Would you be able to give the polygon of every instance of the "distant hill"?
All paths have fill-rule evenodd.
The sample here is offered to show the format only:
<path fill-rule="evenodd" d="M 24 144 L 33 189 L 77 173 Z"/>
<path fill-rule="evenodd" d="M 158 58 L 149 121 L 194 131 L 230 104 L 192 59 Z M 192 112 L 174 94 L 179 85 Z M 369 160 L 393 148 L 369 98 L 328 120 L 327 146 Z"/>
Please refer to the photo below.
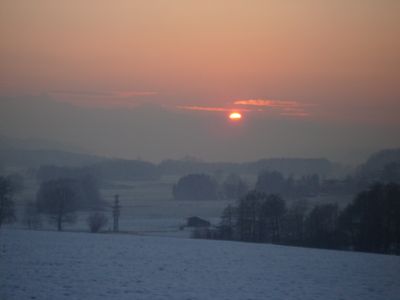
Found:
<path fill-rule="evenodd" d="M 226 172 L 253 174 L 257 174 L 265 170 L 278 171 L 286 176 L 290 175 L 299 176 L 310 174 L 317 174 L 324 177 L 332 174 L 337 166 L 333 163 L 326 159 L 318 158 L 314 159 L 292 158 L 274 158 L 270 159 L 264 159 L 252 162 L 238 163 L 222 163 L 217 162 L 213 163 L 209 162 L 194 161 L 188 160 L 166 160 L 160 163 L 159 166 L 160 170 L 163 174 L 184 175 L 196 172 L 212 173 L 216 173 L 221 171 Z"/>
<path fill-rule="evenodd" d="M 86 151 L 77 147 L 56 141 L 43 139 L 19 139 L 6 136 L 0 135 L 0 150 L 9 150 L 13 149 L 28 150 L 54 150 L 72 152 L 81 153 Z"/>
<path fill-rule="evenodd" d="M 50 165 L 63 166 L 76 167 L 96 163 L 105 160 L 104 158 L 93 155 L 54 150 L 27 150 L 15 149 L 1 150 L 0 148 L 0 162 L 3 167 L 37 168 L 43 165 Z"/>
<path fill-rule="evenodd" d="M 102 157 L 85 153 L 77 148 L 72 146 L 63 144 L 59 142 L 40 139 L 17 139 L 4 136 L 0 136 L 0 166 L 4 167 L 19 168 L 38 168 L 42 165 L 50 165 L 76 167 L 96 163 L 107 159 Z"/>
<path fill-rule="evenodd" d="M 291 175 L 300 176 L 311 174 L 317 174 L 322 177 L 326 177 L 333 172 L 334 167 L 333 163 L 326 159 L 322 158 L 312 158 L 308 159 L 300 158 L 275 158 L 271 159 L 263 159 L 258 161 L 245 163 L 243 167 L 252 173 L 258 173 L 265 170 L 277 171 L 281 172 L 285 176 Z"/>
<path fill-rule="evenodd" d="M 371 155 L 369 159 L 357 169 L 357 177 L 361 178 L 368 181 L 400 181 L 400 148 L 395 149 L 390 149 L 382 150 Z"/>
<path fill-rule="evenodd" d="M 257 174 L 265 170 L 278 171 L 286 176 L 292 175 L 296 177 L 312 174 L 317 174 L 322 178 L 340 176 L 348 172 L 343 167 L 324 158 L 273 158 L 241 163 L 225 162 L 206 162 L 194 159 L 176 160 L 165 160 L 158 164 L 133 160 L 111 159 L 86 153 L 67 145 L 58 142 L 34 139 L 22 140 L 0 136 L 0 166 L 6 167 L 29 168 L 37 169 L 43 166 L 76 167 L 93 166 L 91 170 L 106 177 L 122 179 L 126 174 L 126 178 L 156 178 L 161 175 L 177 175 L 181 176 L 193 173 L 205 173 L 217 175 L 218 173 Z"/>

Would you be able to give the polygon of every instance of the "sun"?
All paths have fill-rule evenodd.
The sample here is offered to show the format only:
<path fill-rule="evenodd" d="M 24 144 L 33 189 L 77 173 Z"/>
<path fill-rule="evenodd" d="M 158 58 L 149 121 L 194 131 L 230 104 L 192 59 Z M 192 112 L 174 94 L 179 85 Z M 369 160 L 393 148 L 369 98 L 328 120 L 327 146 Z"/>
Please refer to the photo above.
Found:
<path fill-rule="evenodd" d="M 237 112 L 233 112 L 229 114 L 229 119 L 235 121 L 237 121 L 241 119 L 242 117 L 241 113 Z"/>

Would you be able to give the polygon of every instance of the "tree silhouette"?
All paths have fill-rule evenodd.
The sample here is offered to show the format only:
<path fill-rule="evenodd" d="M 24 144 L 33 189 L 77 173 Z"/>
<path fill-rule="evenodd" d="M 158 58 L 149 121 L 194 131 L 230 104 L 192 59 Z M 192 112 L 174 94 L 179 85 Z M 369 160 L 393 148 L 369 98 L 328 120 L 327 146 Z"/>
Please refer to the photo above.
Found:
<path fill-rule="evenodd" d="M 237 228 L 240 239 L 244 241 L 263 242 L 274 242 L 276 243 L 280 242 L 282 221 L 286 211 L 286 206 L 284 200 L 279 196 L 272 194 L 268 195 L 264 193 L 255 191 L 251 191 L 238 201 L 239 203 L 237 209 Z"/>
<path fill-rule="evenodd" d="M 55 223 L 58 231 L 62 231 L 64 223 L 71 223 L 75 222 L 75 213 L 78 208 L 76 193 L 74 186 L 74 181 L 70 179 L 57 179 L 44 182 L 41 185 L 37 195 L 37 203 L 39 211 L 47 214 L 51 222 Z"/>
<path fill-rule="evenodd" d="M 310 213 L 307 218 L 305 222 L 306 234 L 306 242 L 309 246 L 321 248 L 329 248 L 333 249 L 338 247 L 337 240 L 337 227 L 339 212 L 338 206 L 335 204 L 321 204 L 315 206 Z"/>
<path fill-rule="evenodd" d="M 240 240 L 245 241 L 256 242 L 261 240 L 260 235 L 260 209 L 262 200 L 266 199 L 266 195 L 267 194 L 255 191 L 251 191 L 239 200 L 237 211 L 237 225 L 238 233 Z"/>
<path fill-rule="evenodd" d="M 348 242 L 353 246 L 355 250 L 362 251 L 384 253 L 393 253 L 400 254 L 400 186 L 394 183 L 386 184 L 379 183 L 372 186 L 369 189 L 358 194 L 354 201 L 345 209 L 341 216 L 341 228 L 348 239 Z"/>
<path fill-rule="evenodd" d="M 14 193 L 13 186 L 11 182 L 8 178 L 1 176 L 0 177 L 0 226 L 1 228 L 2 224 L 14 222 L 16 218 L 15 215 L 14 206 L 14 202 L 12 198 Z"/>
<path fill-rule="evenodd" d="M 281 239 L 281 235 L 282 221 L 284 216 L 286 212 L 286 206 L 284 201 L 281 197 L 277 195 L 271 194 L 266 197 L 261 204 L 260 209 L 260 216 L 259 218 L 261 226 L 261 241 L 273 242 L 278 243 Z"/>

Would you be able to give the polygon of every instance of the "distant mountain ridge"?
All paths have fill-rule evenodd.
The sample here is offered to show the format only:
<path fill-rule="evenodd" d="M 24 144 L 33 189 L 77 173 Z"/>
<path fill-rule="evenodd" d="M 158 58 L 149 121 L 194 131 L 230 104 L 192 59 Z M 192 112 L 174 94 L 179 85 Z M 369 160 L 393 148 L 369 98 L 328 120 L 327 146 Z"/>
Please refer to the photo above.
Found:
<path fill-rule="evenodd" d="M 192 173 L 207 173 L 217 175 L 221 173 L 257 174 L 265 170 L 274 171 L 278 171 L 285 175 L 301 176 L 311 174 L 317 174 L 322 177 L 343 177 L 350 173 L 350 169 L 324 158 L 270 158 L 261 160 L 240 163 L 230 162 L 206 162 L 193 159 L 175 160 L 165 160 L 157 164 L 151 163 L 157 171 L 158 175 L 186 175 Z M 121 164 L 128 168 L 136 168 L 141 160 L 112 159 L 107 157 L 91 154 L 79 151 L 71 151 L 69 147 L 57 142 L 41 140 L 21 140 L 0 136 L 0 166 L 7 167 L 36 168 L 43 166 L 50 165 L 64 167 L 79 167 L 108 162 L 102 167 L 121 169 Z M 386 149 L 372 154 L 368 160 L 357 168 L 357 174 L 373 174 L 382 170 L 387 164 L 394 163 L 400 164 L 400 148 L 394 149 Z"/>
<path fill-rule="evenodd" d="M 90 164 L 105 160 L 105 158 L 86 153 L 76 147 L 64 144 L 60 142 L 44 140 L 45 139 L 17 139 L 4 136 L 0 136 L 0 162 L 2 166 L 13 167 L 38 168 L 42 165 L 71 166 L 69 167 L 80 166 Z"/>
<path fill-rule="evenodd" d="M 280 158 L 278 159 L 265 159 L 257 161 L 244 163 L 216 162 L 207 162 L 172 160 L 166 160 L 158 164 L 149 164 L 154 165 L 160 175 L 184 175 L 192 173 L 203 173 L 216 174 L 220 173 L 257 174 L 265 170 L 278 171 L 286 175 L 300 176 L 310 174 L 317 174 L 323 177 L 328 176 L 334 171 L 335 165 L 326 159 Z M 113 164 L 117 169 L 133 167 L 134 169 L 142 161 L 134 160 L 113 159 L 89 154 L 47 149 L 32 150 L 18 149 L 3 149 L 0 146 L 0 162 L 3 167 L 32 168 L 36 169 L 42 166 L 79 167 L 94 165 L 112 167 Z"/>
<path fill-rule="evenodd" d="M 8 150 L 12 149 L 27 150 L 54 150 L 72 152 L 83 153 L 87 151 L 75 146 L 56 141 L 43 139 L 21 139 L 13 138 L 6 136 L 0 135 L 0 150 Z"/>
<path fill-rule="evenodd" d="M 43 165 L 52 165 L 61 166 L 76 167 L 96 163 L 105 160 L 106 158 L 93 155 L 69 152 L 57 150 L 27 150 L 15 149 L 1 150 L 0 148 L 0 162 L 3 166 L 8 167 L 33 168 L 38 168 Z"/>

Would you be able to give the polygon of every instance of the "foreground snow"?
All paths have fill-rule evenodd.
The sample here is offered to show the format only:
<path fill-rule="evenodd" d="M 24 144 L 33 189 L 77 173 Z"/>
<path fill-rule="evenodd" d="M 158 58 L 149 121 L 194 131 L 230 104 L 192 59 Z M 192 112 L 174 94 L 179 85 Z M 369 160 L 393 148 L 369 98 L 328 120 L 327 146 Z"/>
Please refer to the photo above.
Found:
<path fill-rule="evenodd" d="M 42 232 L 15 230 L 2 230 L 0 234 L 0 300 L 47 299 L 152 299 L 353 299 L 399 299 L 400 291 L 400 257 L 346 252 L 329 251 L 246 243 L 213 241 L 103 234 Z"/>

